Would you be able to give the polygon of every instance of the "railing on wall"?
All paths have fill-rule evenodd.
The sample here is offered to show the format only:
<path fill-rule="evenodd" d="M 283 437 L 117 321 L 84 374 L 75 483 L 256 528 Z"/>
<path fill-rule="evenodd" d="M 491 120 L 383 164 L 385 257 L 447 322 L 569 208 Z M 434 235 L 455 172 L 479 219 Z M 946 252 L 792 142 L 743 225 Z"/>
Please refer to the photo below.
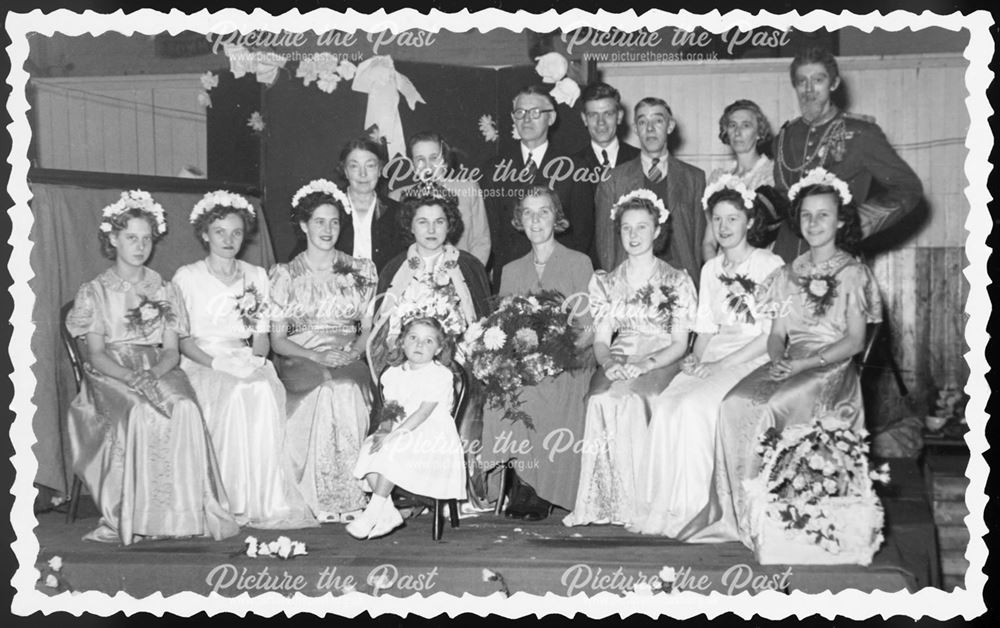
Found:
<path fill-rule="evenodd" d="M 207 140 L 205 112 L 197 97 L 202 88 L 197 74 L 174 75 L 32 79 L 35 143 L 38 165 L 44 168 L 166 176 L 177 176 L 185 167 L 207 172 Z"/>

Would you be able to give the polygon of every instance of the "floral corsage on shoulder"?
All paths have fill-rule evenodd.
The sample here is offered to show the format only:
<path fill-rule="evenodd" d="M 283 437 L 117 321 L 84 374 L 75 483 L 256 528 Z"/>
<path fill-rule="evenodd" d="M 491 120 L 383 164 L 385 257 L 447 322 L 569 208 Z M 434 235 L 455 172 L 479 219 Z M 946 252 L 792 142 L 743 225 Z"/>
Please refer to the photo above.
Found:
<path fill-rule="evenodd" d="M 239 296 L 235 296 L 234 310 L 242 323 L 247 329 L 252 330 L 256 328 L 263 305 L 263 300 L 259 291 L 255 284 L 252 283 L 245 287 L 243 291 Z"/>
<path fill-rule="evenodd" d="M 361 270 L 350 263 L 340 260 L 335 263 L 332 269 L 338 286 L 344 288 L 354 288 L 360 291 L 364 291 L 373 285 L 371 278 L 364 274 Z"/>
<path fill-rule="evenodd" d="M 727 288 L 726 307 L 741 322 L 751 325 L 756 322 L 753 310 L 755 295 L 759 285 L 745 274 L 736 274 L 732 276 L 722 274 L 718 277 L 722 285 Z"/>
<path fill-rule="evenodd" d="M 807 275 L 798 277 L 798 283 L 802 287 L 807 302 L 811 307 L 815 317 L 821 317 L 826 313 L 838 295 L 839 281 L 834 274 L 824 274 L 822 275 Z"/>
<path fill-rule="evenodd" d="M 135 307 L 128 310 L 125 315 L 128 330 L 132 332 L 147 335 L 161 323 L 172 323 L 176 321 L 176 316 L 169 301 L 165 300 L 155 300 L 146 295 L 141 295 L 139 304 Z"/>

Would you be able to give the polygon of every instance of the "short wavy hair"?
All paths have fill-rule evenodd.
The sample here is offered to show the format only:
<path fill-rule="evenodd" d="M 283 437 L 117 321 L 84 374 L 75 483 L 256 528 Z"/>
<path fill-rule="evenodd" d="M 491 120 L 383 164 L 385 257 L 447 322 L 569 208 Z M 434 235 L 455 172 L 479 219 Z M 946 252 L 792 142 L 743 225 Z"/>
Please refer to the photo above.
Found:
<path fill-rule="evenodd" d="M 325 204 L 331 205 L 337 209 L 341 223 L 343 223 L 349 219 L 347 212 L 340 202 L 330 194 L 324 192 L 316 191 L 308 194 L 301 198 L 298 203 L 291 208 L 290 219 L 299 238 L 304 238 L 305 234 L 298 228 L 301 223 L 307 223 L 311 218 L 316 209 Z"/>
<path fill-rule="evenodd" d="M 445 331 L 442 325 L 437 319 L 429 317 L 416 317 L 403 324 L 398 337 L 386 357 L 389 366 L 399 366 L 406 361 L 403 345 L 406 335 L 412 327 L 422 324 L 431 327 L 437 332 L 441 352 L 435 357 L 443 366 L 450 366 L 452 361 L 455 350 L 453 340 Z"/>
<path fill-rule="evenodd" d="M 258 223 L 255 215 L 244 208 L 236 208 L 226 205 L 215 205 L 202 213 L 194 220 L 193 227 L 195 236 L 206 249 L 208 244 L 203 237 L 208 231 L 210 225 L 215 221 L 230 215 L 236 215 L 241 218 L 244 226 L 244 242 L 249 241 L 257 232 Z"/>
<path fill-rule="evenodd" d="M 715 206 L 721 202 L 730 202 L 746 215 L 747 219 L 753 221 L 748 230 L 746 236 L 747 241 L 751 246 L 758 247 L 764 246 L 767 236 L 766 229 L 763 218 L 763 211 L 760 205 L 760 197 L 756 196 L 751 208 L 746 207 L 740 192 L 731 188 L 722 188 L 711 195 L 707 201 L 707 211 L 712 216 Z"/>
<path fill-rule="evenodd" d="M 754 101 L 740 98 L 726 107 L 719 121 L 719 137 L 723 144 L 730 145 L 727 130 L 729 119 L 733 112 L 740 110 L 750 111 L 756 119 L 757 133 L 756 151 L 761 154 L 772 140 L 773 135 L 770 123 L 760 108 Z"/>
<path fill-rule="evenodd" d="M 840 78 L 838 65 L 835 57 L 828 49 L 820 47 L 810 47 L 797 54 L 793 59 L 789 67 L 789 73 L 791 82 L 794 87 L 796 80 L 796 72 L 800 66 L 810 64 L 820 64 L 824 66 L 830 78 L 831 83 Z"/>
<path fill-rule="evenodd" d="M 541 197 L 547 197 L 552 205 L 554 216 L 554 231 L 559 234 L 569 228 L 570 224 L 564 213 L 561 202 L 557 193 L 546 185 L 532 185 L 521 190 L 518 194 L 511 222 L 512 226 L 519 231 L 525 231 L 522 215 L 524 210 L 524 203 L 528 198 Z"/>
<path fill-rule="evenodd" d="M 623 110 L 620 93 L 615 87 L 603 82 L 595 82 L 587 85 L 581 92 L 580 100 L 584 105 L 588 102 L 606 99 L 610 99 L 614 100 L 619 111 Z"/>
<path fill-rule="evenodd" d="M 412 224 L 417 211 L 420 207 L 436 205 L 441 207 L 448 223 L 448 228 L 446 240 L 453 245 L 458 241 L 464 231 L 464 222 L 458 208 L 458 200 L 456 196 L 442 187 L 434 185 L 435 191 L 431 192 L 427 190 L 427 186 L 418 184 L 409 189 L 402 197 L 398 218 L 401 229 L 401 235 L 407 244 L 414 242 L 415 238 L 412 232 Z"/>
<path fill-rule="evenodd" d="M 845 224 L 837 230 L 835 243 L 837 247 L 852 255 L 860 253 L 860 245 L 863 238 L 860 221 L 860 217 L 855 206 L 850 203 L 845 204 L 837 190 L 830 185 L 814 184 L 802 188 L 792 203 L 792 217 L 791 226 L 793 230 L 799 237 L 803 237 L 801 230 L 801 209 L 804 199 L 811 196 L 830 195 L 836 199 L 838 209 L 837 216 Z"/>
<path fill-rule="evenodd" d="M 156 219 L 153 214 L 140 208 L 130 208 L 112 217 L 106 218 L 101 222 L 110 224 L 112 228 L 110 232 L 98 231 L 99 242 L 103 256 L 111 260 L 115 260 L 117 256 L 117 248 L 111 244 L 111 236 L 127 228 L 129 221 L 134 218 L 141 218 L 146 220 L 150 226 L 154 244 L 160 240 L 166 233 L 159 231 Z"/>

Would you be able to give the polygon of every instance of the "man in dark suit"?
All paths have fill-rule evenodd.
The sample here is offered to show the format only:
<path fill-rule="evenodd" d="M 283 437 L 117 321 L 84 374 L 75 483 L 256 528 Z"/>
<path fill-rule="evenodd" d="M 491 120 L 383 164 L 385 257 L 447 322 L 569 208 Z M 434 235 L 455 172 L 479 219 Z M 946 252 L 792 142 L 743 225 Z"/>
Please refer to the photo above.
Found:
<path fill-rule="evenodd" d="M 501 273 L 504 265 L 529 253 L 532 247 L 524 233 L 516 230 L 511 223 L 519 192 L 535 184 L 550 186 L 557 193 L 570 225 L 566 231 L 556 236 L 557 241 L 574 250 L 589 253 L 592 245 L 593 231 L 593 198 L 584 187 L 574 186 L 572 180 L 573 160 L 567 155 L 558 155 L 548 145 L 548 131 L 557 118 L 555 102 L 544 88 L 532 86 L 521 90 L 514 99 L 512 115 L 520 141 L 515 149 L 502 152 L 484 164 L 482 188 L 490 230 L 492 249 L 492 281 L 494 293 L 499 287 Z"/>
<path fill-rule="evenodd" d="M 647 96 L 637 104 L 634 111 L 635 128 L 641 145 L 640 156 L 613 169 L 607 179 L 598 185 L 596 197 L 595 236 L 598 260 L 601 268 L 611 271 L 624 259 L 625 255 L 610 215 L 611 208 L 621 196 L 639 189 L 649 189 L 658 195 L 670 212 L 667 224 L 654 246 L 658 255 L 676 268 L 686 270 L 697 286 L 708 248 L 712 243 L 701 201 L 706 183 L 704 171 L 675 158 L 668 153 L 667 138 L 676 126 L 671 110 L 664 100 Z"/>
<path fill-rule="evenodd" d="M 581 177 L 573 184 L 586 189 L 586 195 L 594 198 L 598 183 L 606 179 L 612 168 L 639 157 L 639 149 L 620 141 L 617 132 L 624 116 L 624 111 L 618 90 L 602 81 L 588 85 L 582 92 L 583 111 L 581 116 L 590 136 L 591 143 L 572 156 L 576 169 L 585 169 L 588 173 L 586 177 Z M 598 264 L 596 246 L 592 246 L 590 253 L 596 265 Z"/>

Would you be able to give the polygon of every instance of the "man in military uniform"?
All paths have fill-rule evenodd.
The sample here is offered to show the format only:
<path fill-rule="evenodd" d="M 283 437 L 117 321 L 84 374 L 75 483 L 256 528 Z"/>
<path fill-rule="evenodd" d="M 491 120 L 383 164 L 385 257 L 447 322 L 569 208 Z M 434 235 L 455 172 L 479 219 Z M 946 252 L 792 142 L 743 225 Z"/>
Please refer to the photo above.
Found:
<path fill-rule="evenodd" d="M 822 166 L 847 183 L 859 212 L 863 235 L 867 237 L 896 223 L 912 210 L 921 198 L 922 185 L 915 173 L 896 153 L 880 128 L 871 117 L 842 112 L 832 101 L 831 95 L 841 85 L 836 59 L 827 50 L 812 48 L 795 57 L 790 67 L 791 80 L 799 101 L 801 116 L 784 124 L 774 143 L 775 165 L 775 185 L 783 194 L 810 170 Z M 773 250 L 788 263 L 809 247 L 789 222 L 795 218 L 790 216 L 780 228 Z"/>

